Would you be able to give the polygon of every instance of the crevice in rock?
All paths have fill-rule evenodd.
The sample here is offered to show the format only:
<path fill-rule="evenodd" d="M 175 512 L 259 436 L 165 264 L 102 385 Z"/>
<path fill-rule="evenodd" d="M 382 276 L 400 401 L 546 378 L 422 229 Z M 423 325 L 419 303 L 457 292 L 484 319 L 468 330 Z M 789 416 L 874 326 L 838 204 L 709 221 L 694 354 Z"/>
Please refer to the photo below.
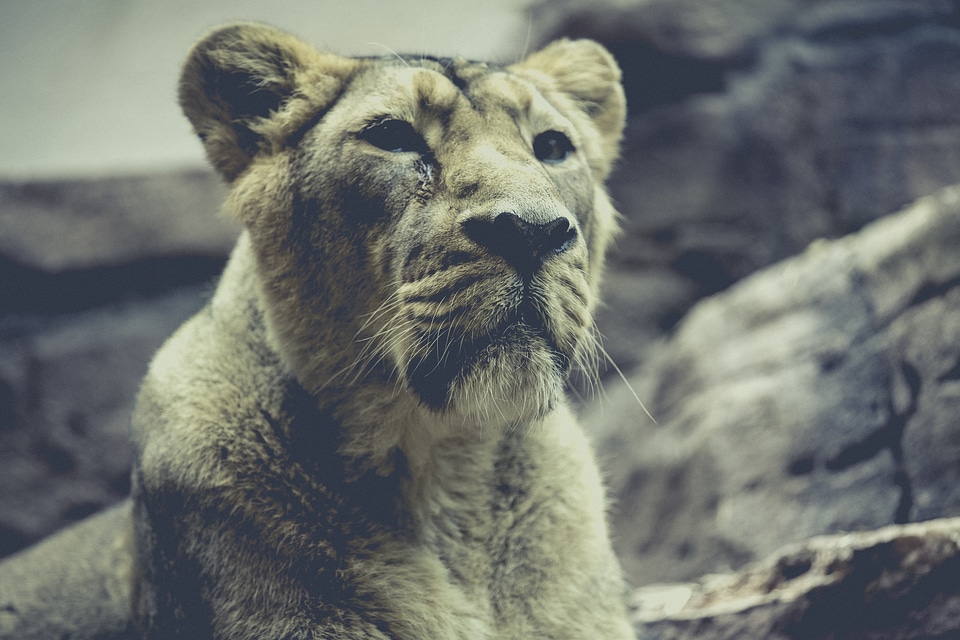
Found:
<path fill-rule="evenodd" d="M 891 433 L 888 424 L 881 429 L 870 434 L 867 438 L 846 446 L 834 457 L 826 461 L 825 466 L 829 471 L 843 471 L 861 463 L 871 460 L 891 445 L 890 440 Z"/>
<path fill-rule="evenodd" d="M 937 378 L 937 382 L 955 381 L 960 380 L 960 360 L 958 360 L 951 369 L 941 375 Z"/>
<path fill-rule="evenodd" d="M 911 482 L 904 461 L 902 442 L 903 435 L 908 422 L 915 414 L 918 407 L 922 381 L 919 373 L 915 367 L 904 361 L 901 365 L 901 371 L 908 386 L 910 397 L 909 405 L 903 413 L 898 415 L 894 413 L 891 419 L 891 427 L 894 437 L 891 443 L 891 452 L 896 465 L 894 480 L 901 491 L 901 497 L 894 515 L 894 523 L 899 524 L 909 522 L 913 504 L 913 495 Z"/>
<path fill-rule="evenodd" d="M 908 308 L 920 305 L 930 300 L 944 296 L 951 290 L 960 286 L 960 276 L 941 283 L 931 282 L 926 283 L 918 289 L 907 305 Z"/>
<path fill-rule="evenodd" d="M 928 565 L 929 560 L 922 555 L 911 557 L 897 540 L 855 550 L 843 564 L 844 579 L 813 588 L 805 594 L 803 607 L 795 615 L 783 617 L 773 628 L 774 636 L 798 639 L 857 638 L 923 638 L 938 640 L 957 637 L 953 625 L 929 624 L 931 620 L 950 615 L 945 607 L 944 594 L 954 593 L 957 573 L 960 568 L 960 557 L 953 553 Z M 931 613 L 932 608 L 940 609 L 940 614 Z"/>
<path fill-rule="evenodd" d="M 802 476 L 812 473 L 815 467 L 815 455 L 812 453 L 805 453 L 792 461 L 788 466 L 788 473 L 792 476 Z"/>
<path fill-rule="evenodd" d="M 784 581 L 788 582 L 808 573 L 813 566 L 813 556 L 805 554 L 800 556 L 784 557 L 778 562 L 777 567 L 779 576 Z M 777 585 L 770 585 L 771 588 Z"/>
<path fill-rule="evenodd" d="M 922 381 L 916 368 L 907 362 L 902 362 L 900 368 L 909 390 L 910 396 L 909 406 L 899 414 L 893 405 L 893 391 L 888 394 L 888 406 L 890 417 L 886 425 L 869 435 L 865 439 L 851 444 L 844 448 L 834 457 L 826 461 L 825 466 L 829 471 L 842 471 L 874 458 L 885 450 L 889 450 L 895 465 L 894 482 L 900 490 L 900 499 L 893 515 L 893 523 L 900 524 L 909 522 L 913 506 L 913 495 L 912 486 L 903 459 L 902 439 L 906 426 L 917 410 Z"/>
<path fill-rule="evenodd" d="M 153 297 L 183 286 L 207 282 L 219 274 L 225 265 L 225 257 L 210 255 L 181 255 L 150 257 L 123 264 L 73 270 L 60 273 L 51 273 L 22 265 L 8 258 L 0 257 L 0 291 L 5 292 L 0 298 L 0 316 L 7 313 L 54 314 L 81 311 L 116 302 Z"/>

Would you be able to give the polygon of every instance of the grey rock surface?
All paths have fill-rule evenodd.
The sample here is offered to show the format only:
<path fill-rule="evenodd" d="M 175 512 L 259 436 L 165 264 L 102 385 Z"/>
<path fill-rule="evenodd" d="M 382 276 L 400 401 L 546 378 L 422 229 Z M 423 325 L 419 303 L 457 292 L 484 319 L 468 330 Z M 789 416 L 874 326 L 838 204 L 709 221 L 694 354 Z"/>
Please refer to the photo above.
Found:
<path fill-rule="evenodd" d="M 847 640 L 893 640 L 950 638 L 960 636 L 960 582 L 955 578 L 960 570 L 960 518 L 889 527 L 870 532 L 819 537 L 785 548 L 735 574 L 710 576 L 694 584 L 655 585 L 634 592 L 635 620 L 639 640 L 739 640 L 748 637 L 769 640 L 825 640 L 839 638 Z"/>
<path fill-rule="evenodd" d="M 10 553 L 68 524 L 93 513 L 128 495 L 130 484 L 129 422 L 136 393 L 153 353 L 177 327 L 198 309 L 207 296 L 207 286 L 186 287 L 144 302 L 109 305 L 88 311 L 61 315 L 53 319 L 33 319 L 29 326 L 12 333 L 0 332 L 0 556 Z"/>
<path fill-rule="evenodd" d="M 611 383 L 608 400 L 587 411 L 584 421 L 592 426 L 618 503 L 613 518 L 619 551 L 633 579 L 640 583 L 691 579 L 700 574 L 732 568 L 772 552 L 782 544 L 815 535 L 960 514 L 957 450 L 960 342 L 960 190 L 954 186 L 840 240 L 817 242 L 801 255 L 761 271 L 697 305 L 631 383 L 658 423 L 644 419 L 630 390 Z"/>
<path fill-rule="evenodd" d="M 49 273 L 55 273 L 129 263 L 152 256 L 177 255 L 222 255 L 232 247 L 239 231 L 238 224 L 213 214 L 219 211 L 227 191 L 221 179 L 211 171 L 176 171 L 148 175 L 94 179 L 27 181 L 0 181 L 0 256 L 11 263 Z"/>
<path fill-rule="evenodd" d="M 0 508 L 0 555 L 8 554 L 125 496 L 129 488 L 128 426 L 135 395 L 152 354 L 175 329 L 202 305 L 238 234 L 237 224 L 216 215 L 226 189 L 212 172 L 185 171 L 105 179 L 16 182 L 0 182 Z"/>
<path fill-rule="evenodd" d="M 0 308 L 0 321 L 4 314 L 51 315 L 87 309 L 113 302 L 157 296 L 179 286 L 206 280 L 218 273 L 240 230 L 236 222 L 217 215 L 227 189 L 212 171 L 176 171 L 150 175 L 92 179 L 26 181 L 0 181 Z"/>

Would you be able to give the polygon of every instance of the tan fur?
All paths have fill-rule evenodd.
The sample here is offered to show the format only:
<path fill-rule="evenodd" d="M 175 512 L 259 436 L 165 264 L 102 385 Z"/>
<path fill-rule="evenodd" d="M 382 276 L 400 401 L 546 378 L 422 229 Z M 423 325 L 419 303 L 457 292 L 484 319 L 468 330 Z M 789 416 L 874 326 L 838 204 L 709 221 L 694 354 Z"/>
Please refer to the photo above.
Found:
<path fill-rule="evenodd" d="M 606 533 L 604 494 L 590 448 L 562 395 L 570 365 L 589 366 L 595 355 L 593 319 L 604 255 L 616 218 L 603 186 L 616 155 L 625 114 L 618 69 L 608 53 L 592 41 L 560 41 L 507 68 L 455 59 L 349 59 L 321 53 L 272 27 L 243 24 L 217 30 L 196 45 L 183 68 L 180 99 L 214 166 L 232 183 L 225 211 L 243 221 L 245 229 L 212 301 L 159 351 L 143 386 L 134 420 L 134 505 L 138 575 L 134 588 L 136 628 L 146 638 L 410 638 L 432 639 L 632 638 L 622 599 L 624 585 Z"/>
<path fill-rule="evenodd" d="M 4 560 L 0 565 L 0 640 L 131 640 L 138 636 L 133 632 L 131 603 L 134 567 L 133 536 L 130 500 L 78 523 Z"/>

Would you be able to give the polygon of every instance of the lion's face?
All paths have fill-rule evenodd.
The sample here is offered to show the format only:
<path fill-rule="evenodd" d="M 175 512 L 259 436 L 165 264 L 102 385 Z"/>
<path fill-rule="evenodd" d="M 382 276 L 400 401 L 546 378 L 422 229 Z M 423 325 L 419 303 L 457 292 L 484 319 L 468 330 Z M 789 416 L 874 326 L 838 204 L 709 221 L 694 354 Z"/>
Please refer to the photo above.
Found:
<path fill-rule="evenodd" d="M 508 422 L 543 416 L 559 398 L 569 367 L 593 355 L 592 315 L 604 251 L 614 226 L 614 213 L 602 187 L 622 128 L 623 106 L 616 66 L 595 43 L 558 43 L 512 67 L 500 68 L 464 61 L 423 58 L 350 60 L 319 54 L 271 29 L 247 25 L 218 32 L 199 44 L 185 70 L 182 99 L 215 164 L 234 182 L 229 207 L 245 221 L 256 251 L 268 319 L 281 351 L 307 388 L 348 387 L 373 377 L 403 393 L 412 393 L 428 411 Z"/>

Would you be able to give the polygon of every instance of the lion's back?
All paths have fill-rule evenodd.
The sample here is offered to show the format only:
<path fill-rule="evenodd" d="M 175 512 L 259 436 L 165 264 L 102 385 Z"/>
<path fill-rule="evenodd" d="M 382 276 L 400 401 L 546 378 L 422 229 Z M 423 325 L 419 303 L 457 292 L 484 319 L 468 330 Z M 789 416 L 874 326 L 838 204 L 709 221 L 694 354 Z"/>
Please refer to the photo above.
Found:
<path fill-rule="evenodd" d="M 126 500 L 114 507 L 79 523 L 4 561 L 0 568 L 0 640 L 47 640 L 51 638 L 70 638 L 74 640 L 127 640 L 134 637 L 131 626 L 134 564 L 132 533 L 131 500 Z"/>

